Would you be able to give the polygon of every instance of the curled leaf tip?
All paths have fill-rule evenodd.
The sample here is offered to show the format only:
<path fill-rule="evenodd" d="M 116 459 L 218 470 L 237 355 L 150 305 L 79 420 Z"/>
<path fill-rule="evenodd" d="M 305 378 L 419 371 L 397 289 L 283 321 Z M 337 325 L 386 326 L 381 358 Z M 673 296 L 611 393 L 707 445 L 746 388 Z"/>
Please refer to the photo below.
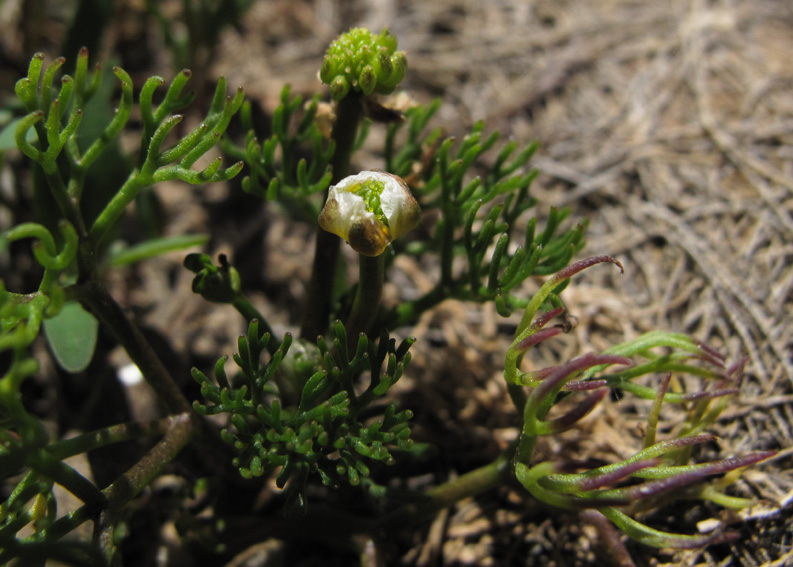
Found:
<path fill-rule="evenodd" d="M 544 313 L 533 322 L 532 325 L 533 328 L 539 329 L 543 327 L 550 321 L 556 317 L 560 315 L 565 311 L 565 307 L 556 307 Z"/>
<path fill-rule="evenodd" d="M 624 266 L 616 259 L 607 255 L 600 255 L 587 258 L 571 264 L 557 273 L 554 279 L 560 282 L 565 280 L 590 267 L 600 263 L 611 263 L 615 265 L 620 269 L 620 273 L 624 274 Z"/>
<path fill-rule="evenodd" d="M 558 327 L 553 327 L 545 329 L 541 329 L 522 340 L 515 347 L 517 352 L 523 352 L 543 341 L 562 333 L 562 329 Z"/>

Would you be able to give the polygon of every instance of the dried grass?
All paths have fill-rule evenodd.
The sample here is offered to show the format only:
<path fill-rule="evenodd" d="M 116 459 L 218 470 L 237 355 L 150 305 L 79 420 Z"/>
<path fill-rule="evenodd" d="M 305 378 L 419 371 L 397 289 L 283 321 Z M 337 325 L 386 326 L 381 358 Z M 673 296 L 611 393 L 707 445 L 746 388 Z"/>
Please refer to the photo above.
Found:
<path fill-rule="evenodd" d="M 768 499 L 765 507 L 742 519 L 742 541 L 713 550 L 664 555 L 633 548 L 639 558 L 660 565 L 728 565 L 776 567 L 793 563 L 791 532 L 793 408 L 793 99 L 793 6 L 788 0 L 729 1 L 555 0 L 344 0 L 257 2 L 237 29 L 225 33 L 211 71 L 241 85 L 266 110 L 273 110 L 285 81 L 298 92 L 315 92 L 318 62 L 328 41 L 350 26 L 390 27 L 409 54 L 410 68 L 405 86 L 419 101 L 441 96 L 445 103 L 437 121 L 450 133 L 462 134 L 478 119 L 516 140 L 542 143 L 534 164 L 543 172 L 534 189 L 542 207 L 567 206 L 590 223 L 587 252 L 616 255 L 627 268 L 624 277 L 601 267 L 579 277 L 564 295 L 579 327 L 555 349 L 541 349 L 535 366 L 588 349 L 602 349 L 656 327 L 692 334 L 728 352 L 731 358 L 750 357 L 741 400 L 718 424 L 724 454 L 774 446 L 784 449 L 774 461 L 747 474 L 738 491 Z M 514 436 L 514 421 L 498 371 L 510 321 L 502 321 L 493 311 L 447 302 L 422 319 L 415 331 L 429 346 L 417 345 L 415 362 L 400 388 L 404 399 L 432 406 L 432 416 L 417 416 L 417 435 L 449 446 L 457 465 L 494 453 Z M 589 565 L 608 560 L 598 556 L 588 529 L 532 506 L 505 490 L 491 499 L 464 502 L 439 518 L 402 561 L 414 565 Z M 632 407 L 626 400 L 622 405 L 605 405 L 588 423 L 587 436 L 542 448 L 547 452 L 579 450 L 604 457 L 629 451 L 640 437 L 638 422 L 625 417 Z M 433 276 L 407 261 L 397 264 L 400 281 L 419 289 Z M 305 239 L 270 217 L 270 234 L 290 250 L 289 238 Z M 278 263 L 284 274 L 300 273 L 306 257 L 281 255 Z M 291 289 L 287 299 L 259 297 L 263 310 L 299 299 L 301 289 Z M 198 321 L 207 316 L 204 304 L 181 312 L 181 318 Z M 440 361 L 431 345 L 441 342 L 452 353 Z M 286 326 L 288 314 L 275 315 Z"/>

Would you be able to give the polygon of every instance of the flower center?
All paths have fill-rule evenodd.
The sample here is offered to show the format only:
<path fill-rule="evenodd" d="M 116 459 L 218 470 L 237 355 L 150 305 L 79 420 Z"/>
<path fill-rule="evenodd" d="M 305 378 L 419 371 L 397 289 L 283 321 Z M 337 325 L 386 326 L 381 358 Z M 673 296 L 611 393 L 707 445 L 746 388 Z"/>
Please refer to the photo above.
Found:
<path fill-rule="evenodd" d="M 364 201 L 367 210 L 373 213 L 378 221 L 382 222 L 385 226 L 390 228 L 388 221 L 381 207 L 381 195 L 385 186 L 384 182 L 372 179 L 368 179 L 360 183 L 357 183 L 350 187 L 348 191 L 360 196 Z"/>

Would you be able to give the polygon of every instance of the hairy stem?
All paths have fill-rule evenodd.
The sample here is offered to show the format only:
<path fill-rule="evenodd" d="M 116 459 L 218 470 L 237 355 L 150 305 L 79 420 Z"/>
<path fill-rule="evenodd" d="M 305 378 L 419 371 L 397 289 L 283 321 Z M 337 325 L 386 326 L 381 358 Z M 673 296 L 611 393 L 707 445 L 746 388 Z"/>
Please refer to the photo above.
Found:
<path fill-rule="evenodd" d="M 338 237 L 323 230 L 317 232 L 312 274 L 306 296 L 305 307 L 301 329 L 301 337 L 312 341 L 325 332 L 332 308 L 332 296 L 333 286 L 340 248 L 340 241 Z M 349 175 L 351 156 L 362 114 L 362 102 L 360 94 L 351 92 L 338 103 L 336 122 L 331 136 L 335 142 L 335 151 L 330 163 L 333 174 L 330 184 L 335 184 Z"/>
<path fill-rule="evenodd" d="M 153 181 L 150 176 L 145 176 L 137 169 L 131 173 L 126 181 L 109 203 L 102 211 L 93 224 L 89 231 L 90 242 L 94 246 L 98 246 L 107 235 L 112 227 L 127 207 L 141 191 L 145 187 L 152 184 Z"/>
<path fill-rule="evenodd" d="M 115 549 L 114 536 L 115 516 L 119 510 L 157 477 L 168 463 L 173 460 L 190 440 L 194 431 L 192 418 L 193 414 L 192 410 L 188 413 L 183 413 L 170 418 L 171 423 L 169 430 L 160 442 L 151 449 L 141 460 L 103 491 L 109 505 L 101 511 L 95 525 L 94 532 L 106 557 L 111 559 Z"/>
<path fill-rule="evenodd" d="M 95 535 L 107 552 L 107 546 L 112 546 L 112 529 L 107 529 L 116 513 L 159 475 L 165 466 L 172 461 L 190 440 L 194 431 L 192 412 L 168 417 L 168 433 L 137 463 L 109 486 L 101 491 L 104 501 L 100 504 L 87 504 L 59 519 L 46 529 L 37 533 L 35 537 L 36 541 L 54 541 L 71 532 L 83 523 L 99 514 L 99 518 L 95 526 Z"/>

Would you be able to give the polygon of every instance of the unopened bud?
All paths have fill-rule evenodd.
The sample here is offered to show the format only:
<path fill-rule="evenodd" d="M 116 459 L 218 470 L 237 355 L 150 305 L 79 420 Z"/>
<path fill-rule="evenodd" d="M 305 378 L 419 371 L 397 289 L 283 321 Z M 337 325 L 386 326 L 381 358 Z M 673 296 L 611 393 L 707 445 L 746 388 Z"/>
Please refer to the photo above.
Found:
<path fill-rule="evenodd" d="M 321 81 L 330 85 L 330 93 L 333 100 L 341 100 L 352 90 L 359 91 L 367 97 L 373 93 L 386 94 L 393 92 L 405 76 L 407 68 L 407 59 L 405 53 L 396 51 L 397 45 L 396 37 L 385 28 L 378 36 L 363 28 L 353 28 L 332 42 L 325 56 L 319 73 Z"/>
<path fill-rule="evenodd" d="M 319 224 L 325 230 L 345 239 L 356 252 L 371 257 L 380 255 L 393 240 L 413 228 L 419 223 L 421 210 L 407 185 L 400 177 L 381 171 L 365 171 L 344 179 L 336 185 L 330 187 L 327 201 L 319 217 Z"/>

